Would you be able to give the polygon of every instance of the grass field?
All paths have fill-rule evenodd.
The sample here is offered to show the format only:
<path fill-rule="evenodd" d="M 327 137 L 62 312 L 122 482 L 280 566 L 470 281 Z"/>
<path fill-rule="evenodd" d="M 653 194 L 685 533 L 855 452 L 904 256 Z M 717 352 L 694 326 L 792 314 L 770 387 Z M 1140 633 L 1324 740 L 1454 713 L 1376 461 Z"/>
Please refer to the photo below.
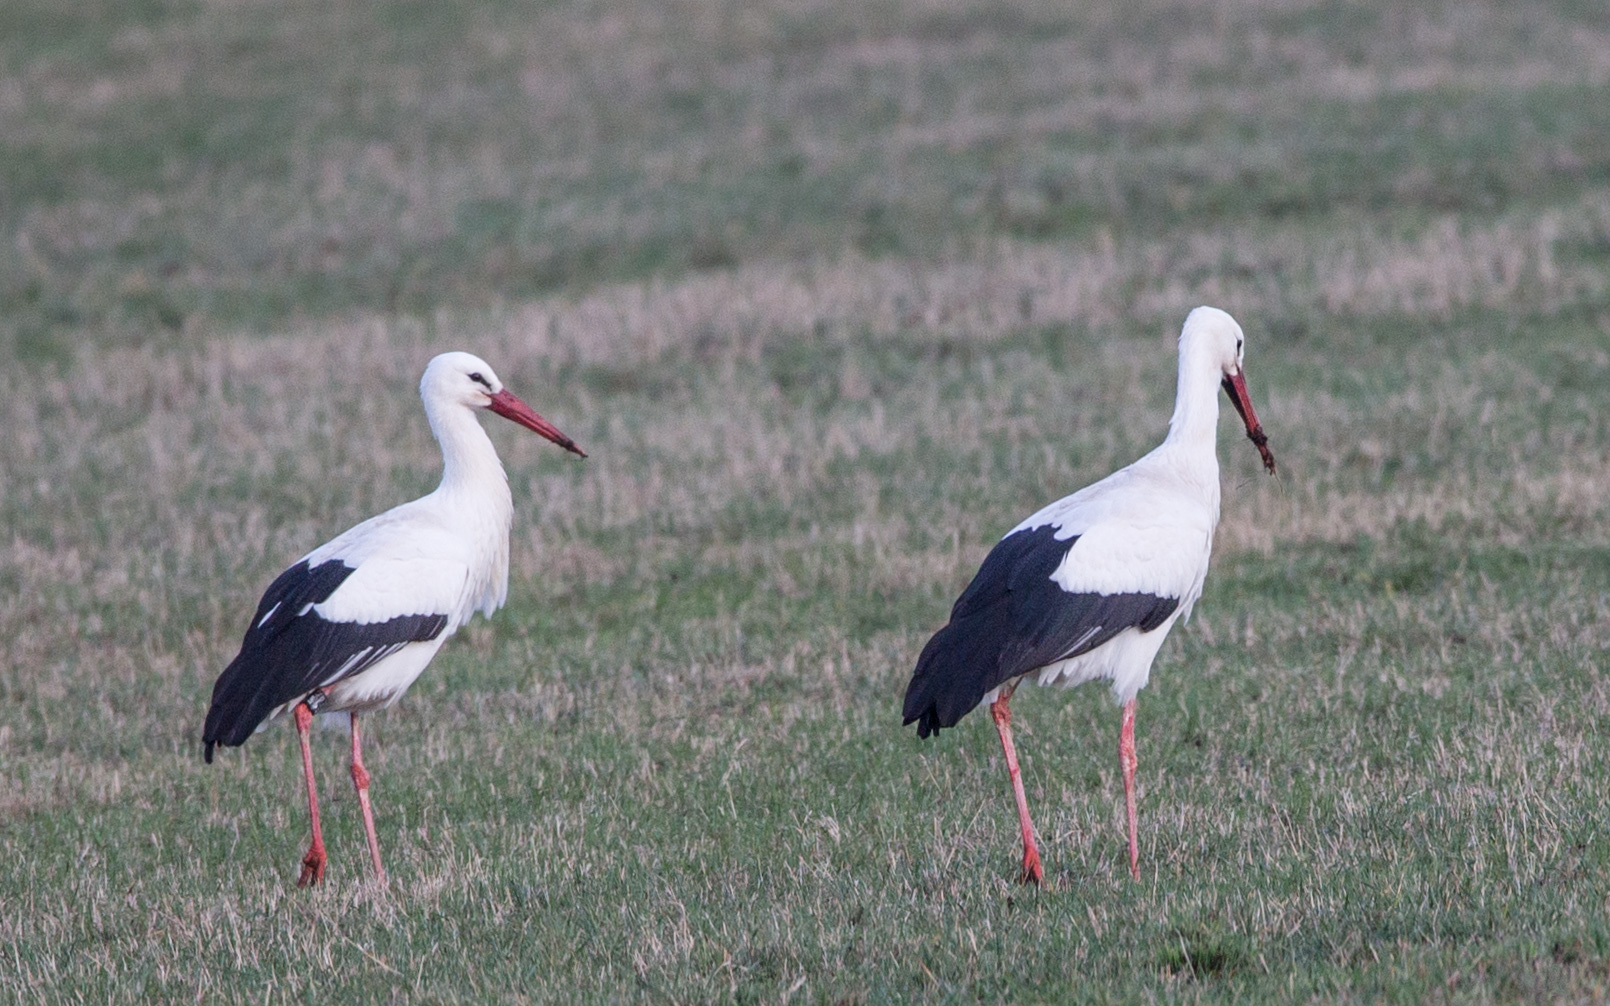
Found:
<path fill-rule="evenodd" d="M 0 8 L 0 978 L 5 1001 L 548 1001 L 1589 1002 L 1610 998 L 1610 318 L 1610 15 L 1598 4 L 937 0 L 612 0 L 608 3 L 7 0 Z M 1140 704 L 1142 882 L 1127 878 L 1115 708 L 1101 689 L 1022 692 L 1014 707 L 1049 885 L 1023 890 L 1008 782 L 986 717 L 924 744 L 899 724 L 899 699 L 917 653 L 994 539 L 1033 509 L 1133 459 L 1161 438 L 1173 396 L 1173 340 L 1189 308 L 1224 306 L 1246 327 L 1248 383 L 1283 470 L 1270 480 L 1229 416 L 1221 429 L 1225 515 L 1203 601 L 1165 646 Z M 316 733 L 332 867 L 322 890 L 293 889 L 307 830 L 293 732 L 282 725 L 203 766 L 198 738 L 209 692 L 262 588 L 283 565 L 353 521 L 433 487 L 440 463 L 413 389 L 426 359 L 470 348 L 593 455 L 584 462 L 492 421 L 517 500 L 510 606 L 463 632 L 365 739 L 391 886 L 372 884 L 338 733 Z"/>

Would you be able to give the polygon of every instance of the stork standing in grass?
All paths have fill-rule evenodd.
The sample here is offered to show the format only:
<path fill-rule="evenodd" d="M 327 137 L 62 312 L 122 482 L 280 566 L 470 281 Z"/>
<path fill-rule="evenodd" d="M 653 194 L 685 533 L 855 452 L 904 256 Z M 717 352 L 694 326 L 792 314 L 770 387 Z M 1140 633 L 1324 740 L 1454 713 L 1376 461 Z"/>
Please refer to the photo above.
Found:
<path fill-rule="evenodd" d="M 299 887 L 319 883 L 326 867 L 308 729 L 315 712 L 348 712 L 351 725 L 351 774 L 357 790 L 374 872 L 383 881 L 385 876 L 368 792 L 370 778 L 361 757 L 359 714 L 387 707 L 399 699 L 451 635 L 478 611 L 490 616 L 506 602 L 513 503 L 504 468 L 474 413 L 485 408 L 532 430 L 578 456 L 587 456 L 574 442 L 504 387 L 488 364 L 472 354 L 451 351 L 431 360 L 419 385 L 425 412 L 445 459 L 441 483 L 433 493 L 370 518 L 309 553 L 275 579 L 261 599 L 238 654 L 216 681 L 203 733 L 205 759 L 210 763 L 216 745 L 236 746 L 284 712 L 292 711 L 300 742 L 313 837 L 302 863 Z"/>
<path fill-rule="evenodd" d="M 1022 882 L 1039 884 L 1043 874 L 1011 732 L 1009 701 L 1016 687 L 1032 674 L 1041 685 L 1108 679 L 1122 708 L 1119 750 L 1125 790 L 1131 875 L 1139 878 L 1134 735 L 1136 696 L 1169 629 L 1190 611 L 1202 591 L 1221 504 L 1216 442 L 1219 387 L 1227 392 L 1270 474 L 1276 465 L 1248 395 L 1242 371 L 1244 335 L 1238 323 L 1222 310 L 1201 306 L 1189 314 L 1178 342 L 1177 402 L 1164 443 L 1133 464 L 1038 511 L 1001 539 L 955 604 L 948 623 L 924 647 L 905 695 L 904 723 L 916 722 L 922 738 L 954 725 L 973 708 L 987 704 L 999 734 L 1016 799 L 1023 845 Z"/>

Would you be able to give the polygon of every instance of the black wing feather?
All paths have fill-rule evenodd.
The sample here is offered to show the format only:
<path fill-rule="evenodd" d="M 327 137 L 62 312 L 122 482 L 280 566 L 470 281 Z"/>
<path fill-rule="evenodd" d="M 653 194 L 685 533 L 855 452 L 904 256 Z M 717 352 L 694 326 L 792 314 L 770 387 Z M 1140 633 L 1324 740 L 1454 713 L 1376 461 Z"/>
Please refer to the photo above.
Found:
<path fill-rule="evenodd" d="M 1007 535 L 987 556 L 978 573 L 953 606 L 950 622 L 932 637 L 922 651 L 904 699 L 904 724 L 916 722 L 922 738 L 954 725 L 992 689 L 1040 667 L 1093 650 L 1131 626 L 1148 632 L 1162 625 L 1179 605 L 1179 599 L 1144 593 L 1070 593 L 1050 578 L 1079 537 L 1058 541 L 1054 524 Z"/>
<path fill-rule="evenodd" d="M 214 745 L 240 746 L 272 710 L 316 689 L 360 672 L 411 642 L 434 640 L 448 624 L 446 614 L 407 615 L 376 623 L 329 622 L 307 607 L 325 601 L 356 569 L 334 558 L 311 568 L 305 560 L 284 571 L 266 590 L 237 655 L 216 681 L 203 735 L 205 760 L 211 762 Z"/>

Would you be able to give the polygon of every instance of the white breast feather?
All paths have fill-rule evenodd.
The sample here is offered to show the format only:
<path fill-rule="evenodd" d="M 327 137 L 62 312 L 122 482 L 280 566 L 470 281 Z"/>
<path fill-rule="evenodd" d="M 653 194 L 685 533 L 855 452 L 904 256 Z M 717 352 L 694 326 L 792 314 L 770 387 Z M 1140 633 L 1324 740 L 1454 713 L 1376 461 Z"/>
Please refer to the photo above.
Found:
<path fill-rule="evenodd" d="M 500 591 L 494 552 L 476 537 L 453 532 L 422 499 L 390 510 L 358 525 L 305 556 L 311 566 L 337 558 L 356 570 L 316 609 L 321 616 L 332 621 L 374 623 L 405 615 L 447 615 L 446 636 L 465 623 L 479 607 L 489 612 L 501 604 L 506 588 L 506 572 Z"/>
<path fill-rule="evenodd" d="M 1018 525 L 1013 532 L 1055 525 L 1057 540 L 1078 539 L 1051 577 L 1064 589 L 1074 593 L 1142 593 L 1179 598 L 1185 615 L 1199 596 L 1206 576 L 1218 513 L 1217 471 L 1206 486 L 1183 480 L 1156 453 L 1046 507 Z"/>

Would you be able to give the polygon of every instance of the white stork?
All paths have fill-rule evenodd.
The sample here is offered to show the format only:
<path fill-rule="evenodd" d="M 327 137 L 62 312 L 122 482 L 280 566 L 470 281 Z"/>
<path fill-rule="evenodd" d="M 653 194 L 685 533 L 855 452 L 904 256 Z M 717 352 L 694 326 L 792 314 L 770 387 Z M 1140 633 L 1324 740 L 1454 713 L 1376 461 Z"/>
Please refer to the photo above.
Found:
<path fill-rule="evenodd" d="M 1043 874 L 1011 732 L 1008 702 L 1016 686 L 1033 674 L 1041 685 L 1107 679 L 1123 708 L 1119 748 L 1125 788 L 1131 876 L 1138 877 L 1134 726 L 1136 695 L 1147 682 L 1153 660 L 1174 622 L 1188 615 L 1202 591 L 1221 503 L 1216 442 L 1219 386 L 1225 389 L 1271 474 L 1276 465 L 1250 401 L 1242 373 L 1244 332 L 1229 313 L 1201 306 L 1189 314 L 1178 342 L 1178 388 L 1175 408 L 1164 443 L 1133 464 L 1036 512 L 997 543 L 952 609 L 950 620 L 924 647 L 905 695 L 904 723 L 916 722 L 921 738 L 953 725 L 974 708 L 987 703 L 999 734 L 1016 799 L 1024 851 L 1021 881 L 1039 884 Z"/>
<path fill-rule="evenodd" d="M 211 762 L 215 745 L 236 746 L 291 708 L 300 741 L 313 838 L 302 864 L 299 887 L 319 883 L 326 865 L 309 742 L 309 728 L 314 712 L 348 712 L 351 725 L 351 773 L 357 790 L 374 871 L 383 882 L 385 876 L 368 793 L 369 775 L 362 763 L 358 715 L 396 703 L 445 642 L 478 611 L 490 616 L 506 601 L 513 502 L 502 463 L 474 411 L 486 408 L 535 432 L 581 457 L 587 456 L 574 442 L 504 387 L 489 365 L 470 353 L 450 352 L 432 358 L 419 384 L 425 412 L 444 457 L 443 477 L 436 491 L 366 520 L 302 557 L 269 585 L 245 634 L 241 650 L 216 681 L 203 732 L 205 760 Z"/>

